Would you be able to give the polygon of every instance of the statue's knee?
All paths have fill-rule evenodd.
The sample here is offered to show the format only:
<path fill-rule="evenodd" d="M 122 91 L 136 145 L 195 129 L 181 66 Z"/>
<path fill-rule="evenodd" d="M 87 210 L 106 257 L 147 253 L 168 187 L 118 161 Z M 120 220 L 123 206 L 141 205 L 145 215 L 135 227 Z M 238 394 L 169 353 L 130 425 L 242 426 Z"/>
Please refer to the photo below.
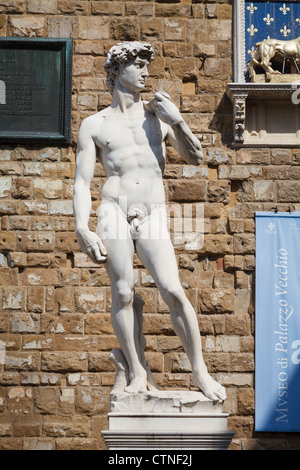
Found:
<path fill-rule="evenodd" d="M 165 299 L 164 299 L 168 305 L 172 308 L 182 308 L 186 299 L 186 297 L 183 290 L 181 286 L 177 286 L 179 287 L 170 287 L 166 289 L 165 288 L 164 295 Z"/>
<path fill-rule="evenodd" d="M 128 306 L 132 303 L 133 299 L 133 289 L 127 284 L 123 282 L 119 282 L 116 287 L 116 291 L 115 292 L 116 296 L 116 300 L 120 307 L 123 308 Z"/>

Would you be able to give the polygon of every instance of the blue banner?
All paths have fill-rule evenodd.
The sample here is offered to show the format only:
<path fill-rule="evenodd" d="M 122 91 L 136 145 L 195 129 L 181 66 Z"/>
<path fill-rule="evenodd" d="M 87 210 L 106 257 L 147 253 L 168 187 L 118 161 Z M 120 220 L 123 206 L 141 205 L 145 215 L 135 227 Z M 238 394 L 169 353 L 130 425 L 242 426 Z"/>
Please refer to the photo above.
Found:
<path fill-rule="evenodd" d="M 300 214 L 294 213 L 279 213 L 257 212 L 256 217 L 256 294 L 255 333 L 255 431 L 294 432 L 300 431 Z"/>

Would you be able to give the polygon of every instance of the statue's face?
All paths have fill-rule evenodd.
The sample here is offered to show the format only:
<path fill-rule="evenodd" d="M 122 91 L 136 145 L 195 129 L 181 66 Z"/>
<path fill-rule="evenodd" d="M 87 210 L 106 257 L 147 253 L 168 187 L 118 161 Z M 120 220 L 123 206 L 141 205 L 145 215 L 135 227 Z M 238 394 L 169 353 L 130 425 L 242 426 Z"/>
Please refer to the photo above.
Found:
<path fill-rule="evenodd" d="M 143 91 L 148 74 L 148 67 L 149 63 L 147 60 L 137 57 L 136 59 L 129 62 L 125 64 L 121 64 L 119 68 L 118 81 L 122 87 L 129 91 L 138 92 Z"/>

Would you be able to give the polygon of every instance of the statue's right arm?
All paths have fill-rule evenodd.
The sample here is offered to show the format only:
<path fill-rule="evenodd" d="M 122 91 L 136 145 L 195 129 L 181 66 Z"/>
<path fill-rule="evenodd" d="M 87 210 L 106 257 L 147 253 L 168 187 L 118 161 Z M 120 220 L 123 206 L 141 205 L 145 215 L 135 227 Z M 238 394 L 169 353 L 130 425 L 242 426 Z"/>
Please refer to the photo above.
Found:
<path fill-rule="evenodd" d="M 93 124 L 89 118 L 83 121 L 80 128 L 78 136 L 75 179 L 74 185 L 73 204 L 77 236 L 81 250 L 89 255 L 93 261 L 101 261 L 106 254 L 106 250 L 101 240 L 97 234 L 89 230 L 88 223 L 92 205 L 91 200 L 90 184 L 94 175 L 96 160 L 96 154 L 97 150 L 92 133 Z"/>

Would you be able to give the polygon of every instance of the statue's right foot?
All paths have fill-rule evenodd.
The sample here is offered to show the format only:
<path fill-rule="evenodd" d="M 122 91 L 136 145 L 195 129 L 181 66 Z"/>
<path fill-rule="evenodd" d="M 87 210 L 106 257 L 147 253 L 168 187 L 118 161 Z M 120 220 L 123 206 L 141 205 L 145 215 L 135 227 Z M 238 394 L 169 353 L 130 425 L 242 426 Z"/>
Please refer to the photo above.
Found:
<path fill-rule="evenodd" d="M 147 383 L 144 377 L 137 377 L 133 378 L 130 384 L 125 389 L 126 392 L 131 393 L 140 393 L 147 392 Z"/>

